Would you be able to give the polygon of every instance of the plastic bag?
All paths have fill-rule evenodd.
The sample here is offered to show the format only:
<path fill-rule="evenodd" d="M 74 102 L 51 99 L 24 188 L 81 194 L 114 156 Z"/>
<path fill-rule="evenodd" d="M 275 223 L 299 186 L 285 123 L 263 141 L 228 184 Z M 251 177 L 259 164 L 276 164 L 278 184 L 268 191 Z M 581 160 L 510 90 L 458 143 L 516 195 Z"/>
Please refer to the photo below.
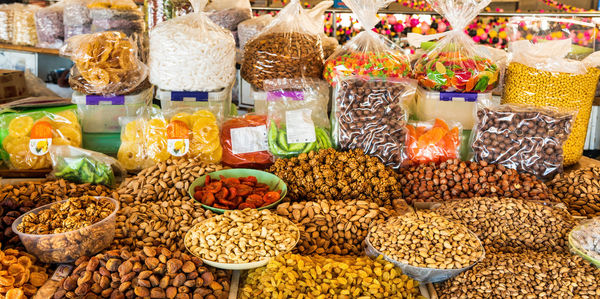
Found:
<path fill-rule="evenodd" d="M 64 111 L 53 113 L 44 111 L 17 113 L 9 113 L 0 115 L 0 137 L 3 151 L 0 154 L 5 162 L 13 169 L 41 169 L 50 168 L 52 164 L 48 152 L 49 148 L 54 145 L 68 145 L 80 147 L 82 142 L 82 134 L 77 115 L 73 110 L 64 110 Z"/>
<path fill-rule="evenodd" d="M 575 165 L 582 155 L 596 87 L 600 74 L 600 69 L 596 68 L 600 64 L 599 55 L 591 54 L 582 61 L 572 60 L 567 58 L 574 49 L 570 35 L 566 35 L 564 39 L 546 41 L 535 43 L 525 40 L 514 41 L 510 43 L 509 48 L 512 56 L 505 77 L 505 87 L 502 99 L 502 103 L 530 104 L 543 107 L 550 106 L 565 110 L 578 110 L 570 136 L 563 146 L 564 154 L 564 166 Z M 511 19 L 507 28 L 513 30 L 519 29 L 520 19 L 516 19 L 516 26 Z M 560 19 L 560 22 L 575 22 L 577 21 Z M 596 27 L 591 22 L 587 27 Z M 512 32 L 509 36 L 516 36 Z"/>
<path fill-rule="evenodd" d="M 268 137 L 269 149 L 273 155 L 282 158 L 288 158 L 315 150 L 324 149 L 332 147 L 332 143 L 329 130 L 330 124 L 327 114 L 327 107 L 329 100 L 329 87 L 324 81 L 305 78 L 303 79 L 278 79 L 266 80 L 264 84 L 267 95 L 267 105 L 269 126 Z"/>
<path fill-rule="evenodd" d="M 361 149 L 368 155 L 377 157 L 385 164 L 394 168 L 400 167 L 402 163 L 402 153 L 406 140 L 407 131 L 406 127 L 407 117 L 406 102 L 413 100 L 416 89 L 416 84 L 415 80 L 396 78 L 380 79 L 356 76 L 339 78 L 336 87 L 336 98 L 332 109 L 333 125 L 333 138 L 341 150 Z"/>
<path fill-rule="evenodd" d="M 77 183 L 88 183 L 105 185 L 112 188 L 117 186 L 123 180 L 126 175 L 126 171 L 116 159 L 97 152 L 86 150 L 71 146 L 51 146 L 50 153 L 53 169 L 51 176 L 55 178 L 62 178 Z"/>
<path fill-rule="evenodd" d="M 225 29 L 232 31 L 236 31 L 239 23 L 249 19 L 252 17 L 252 12 L 249 0 L 220 0 L 209 3 L 204 10 L 207 12 L 207 16 L 215 23 Z"/>
<path fill-rule="evenodd" d="M 47 48 L 59 48 L 63 45 L 64 35 L 63 13 L 64 5 L 63 1 L 35 11 L 35 20 L 38 42 L 38 47 Z"/>
<path fill-rule="evenodd" d="M 61 55 L 69 57 L 75 64 L 71 70 L 69 81 L 71 86 L 81 85 L 85 94 L 114 95 L 125 95 L 132 91 L 146 79 L 148 71 L 146 66 L 138 58 L 138 51 L 134 42 L 122 33 L 109 31 L 98 33 L 81 35 L 70 38 L 60 51 Z"/>
<path fill-rule="evenodd" d="M 452 29 L 442 33 L 423 36 L 416 34 L 408 33 L 408 39 L 411 44 L 419 45 L 423 42 L 435 39 L 439 39 L 435 46 L 425 54 L 416 62 L 414 72 L 415 78 L 419 81 L 419 85 L 431 90 L 454 92 L 489 92 L 498 85 L 499 67 L 492 62 L 490 53 L 483 47 L 478 47 L 469 35 L 465 34 L 464 29 L 477 15 L 483 9 L 489 4 L 492 0 L 427 0 L 433 9 L 448 20 Z"/>
<path fill-rule="evenodd" d="M 441 119 L 435 119 L 434 121 L 418 122 L 412 122 L 406 125 L 407 133 L 406 146 L 404 152 L 405 156 L 403 166 L 415 166 L 419 164 L 436 163 L 444 162 L 449 159 L 455 159 L 459 157 L 460 150 L 462 129 L 460 123 L 447 123 Z"/>
<path fill-rule="evenodd" d="M 347 43 L 330 56 L 325 63 L 324 78 L 333 84 L 338 77 L 355 76 L 365 75 L 374 78 L 397 78 L 409 76 L 411 70 L 409 57 L 403 54 L 401 49 L 384 36 L 377 33 L 372 30 L 380 21 L 377 15 L 377 11 L 392 2 L 391 0 L 346 0 L 345 3 L 356 14 L 359 21 L 365 30 L 354 37 Z"/>
<path fill-rule="evenodd" d="M 334 1 L 321 1 L 312 8 L 307 10 L 307 16 L 311 19 L 311 23 L 308 27 L 314 34 L 318 34 L 321 38 L 324 56 L 324 59 L 326 59 L 334 53 L 339 47 L 339 43 L 337 39 L 329 36 L 323 32 L 325 18 L 324 14 L 327 9 L 333 5 Z"/>
<path fill-rule="evenodd" d="M 14 5 L 0 4 L 0 42 L 7 43 L 12 42 L 12 35 L 13 9 Z"/>
<path fill-rule="evenodd" d="M 600 217 L 596 217 L 582 222 L 572 230 L 569 236 L 569 243 L 575 251 L 582 251 L 589 258 L 583 257 L 600 267 Z"/>
<path fill-rule="evenodd" d="M 37 43 L 37 36 L 35 22 L 35 14 L 41 7 L 34 5 L 30 5 L 14 4 L 13 8 L 13 22 L 12 27 L 13 31 L 12 36 L 12 44 L 18 45 L 35 46 Z"/>
<path fill-rule="evenodd" d="M 93 0 L 87 5 L 91 9 L 103 9 L 124 10 L 136 10 L 137 8 L 136 3 L 131 0 Z"/>
<path fill-rule="evenodd" d="M 320 36 L 313 34 L 309 27 L 311 20 L 306 14 L 299 0 L 291 0 L 264 30 L 245 45 L 241 73 L 242 78 L 258 89 L 264 89 L 263 80 L 283 78 L 314 78 L 318 79 L 322 77 L 324 58 Z"/>
<path fill-rule="evenodd" d="M 63 16 L 64 32 L 64 41 L 68 40 L 72 36 L 92 33 L 91 28 L 92 21 L 88 7 L 87 7 L 90 2 L 89 0 L 63 0 L 64 6 Z"/>
<path fill-rule="evenodd" d="M 150 82 L 163 89 L 175 91 L 212 91 L 227 88 L 232 85 L 236 75 L 235 64 L 235 40 L 229 31 L 223 29 L 208 19 L 206 15 L 202 10 L 207 0 L 199 0 L 192 3 L 196 12 L 185 16 L 179 17 L 157 25 L 150 33 L 150 52 L 149 56 Z M 186 57 L 191 59 L 181 59 Z"/>
<path fill-rule="evenodd" d="M 264 14 L 264 15 L 246 20 L 238 24 L 237 30 L 239 42 L 239 48 L 244 49 L 247 42 L 258 34 L 273 20 L 273 16 L 269 14 Z"/>
<path fill-rule="evenodd" d="M 498 164 L 522 172 L 529 172 L 541 179 L 550 179 L 563 170 L 563 144 L 567 139 L 571 131 L 575 111 L 567 112 L 560 112 L 556 109 L 516 105 L 502 105 L 495 107 L 481 107 L 477 112 L 478 121 L 473 133 L 472 149 L 474 156 L 474 161 L 485 161 L 489 163 Z"/>
<path fill-rule="evenodd" d="M 92 19 L 92 25 L 91 27 L 92 33 L 107 31 L 118 31 L 130 36 L 143 33 L 145 26 L 143 15 L 138 9 L 128 10 L 120 10 L 108 8 L 97 8 L 95 9 L 90 9 L 90 15 Z"/>
<path fill-rule="evenodd" d="M 263 115 L 246 114 L 245 116 L 230 119 L 224 122 L 221 133 L 221 144 L 223 148 L 222 164 L 236 168 L 249 168 L 266 169 L 274 162 L 274 158 L 268 150 L 267 127 L 267 117 Z"/>

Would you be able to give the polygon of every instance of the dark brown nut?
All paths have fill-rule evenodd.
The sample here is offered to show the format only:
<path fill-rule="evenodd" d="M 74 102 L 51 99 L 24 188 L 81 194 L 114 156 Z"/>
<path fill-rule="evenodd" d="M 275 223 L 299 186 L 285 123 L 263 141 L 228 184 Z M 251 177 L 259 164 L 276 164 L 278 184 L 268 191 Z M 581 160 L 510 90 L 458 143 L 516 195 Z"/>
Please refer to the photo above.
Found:
<path fill-rule="evenodd" d="M 149 247 L 147 246 L 143 248 L 143 250 L 144 254 L 149 257 L 154 257 L 156 254 L 156 249 L 153 247 Z"/>
<path fill-rule="evenodd" d="M 141 272 L 140 272 L 137 277 L 139 279 L 145 279 L 149 278 L 152 274 L 152 271 L 146 270 Z"/>
<path fill-rule="evenodd" d="M 550 182 L 548 183 L 548 187 L 552 189 L 553 195 L 560 201 L 567 205 L 568 209 L 573 215 L 591 218 L 596 216 L 600 216 L 600 167 L 589 167 L 558 175 Z"/>
<path fill-rule="evenodd" d="M 212 290 L 217 291 L 223 290 L 223 286 L 217 282 L 215 281 L 214 281 L 210 283 L 209 286 Z"/>
<path fill-rule="evenodd" d="M 103 288 L 103 290 L 100 294 L 103 298 L 107 298 L 111 297 L 111 295 L 115 292 L 114 289 L 110 288 Z"/>
<path fill-rule="evenodd" d="M 181 286 L 185 282 L 186 278 L 184 274 L 182 273 L 180 273 L 175 276 L 175 278 L 171 281 L 172 286 L 177 287 Z"/>
<path fill-rule="evenodd" d="M 67 291 L 72 291 L 76 289 L 77 287 L 77 279 L 71 276 L 68 277 L 64 279 L 62 287 Z"/>
<path fill-rule="evenodd" d="M 121 292 L 117 290 L 114 290 L 112 293 L 110 298 L 113 299 L 124 299 L 125 297 L 124 293 Z"/>
<path fill-rule="evenodd" d="M 122 276 L 121 277 L 121 282 L 129 281 L 133 280 L 136 276 L 136 273 L 134 272 L 130 272 Z"/>
<path fill-rule="evenodd" d="M 85 283 L 80 285 L 75 289 L 74 293 L 78 296 L 83 296 L 88 293 L 90 288 L 90 284 L 89 283 Z"/>
<path fill-rule="evenodd" d="M 148 280 L 150 281 L 152 287 L 156 287 L 158 286 L 160 282 L 157 276 L 153 275 L 151 276 L 150 276 Z"/>
<path fill-rule="evenodd" d="M 160 263 L 158 259 L 153 257 L 151 257 L 145 260 L 145 265 L 151 270 L 155 269 L 159 264 Z"/>
<path fill-rule="evenodd" d="M 129 281 L 125 282 L 124 282 L 120 285 L 118 290 L 123 293 L 127 292 L 132 285 L 133 284 Z"/>
<path fill-rule="evenodd" d="M 165 289 L 169 286 L 170 278 L 167 276 L 165 276 L 160 279 L 159 286 L 161 289 Z"/>
<path fill-rule="evenodd" d="M 213 281 L 214 283 L 215 278 L 213 274 L 213 273 L 207 271 L 207 272 L 202 273 L 201 277 L 203 281 L 203 286 L 209 286 Z"/>
<path fill-rule="evenodd" d="M 102 276 L 100 280 L 99 284 L 101 287 L 101 288 L 105 289 L 109 288 L 110 284 L 110 279 L 106 276 Z"/>
<path fill-rule="evenodd" d="M 166 264 L 168 273 L 175 273 L 180 270 L 183 265 L 183 263 L 181 260 L 177 259 L 169 259 Z"/>
<path fill-rule="evenodd" d="M 123 276 L 124 275 L 132 271 L 133 265 L 130 261 L 126 261 L 122 263 L 118 268 L 119 275 Z"/>

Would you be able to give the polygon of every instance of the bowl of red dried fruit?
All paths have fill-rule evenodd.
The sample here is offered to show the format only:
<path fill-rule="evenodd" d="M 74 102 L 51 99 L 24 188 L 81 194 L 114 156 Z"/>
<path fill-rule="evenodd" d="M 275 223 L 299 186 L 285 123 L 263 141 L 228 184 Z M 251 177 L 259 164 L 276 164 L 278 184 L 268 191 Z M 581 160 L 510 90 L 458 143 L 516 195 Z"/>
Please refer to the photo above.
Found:
<path fill-rule="evenodd" d="M 203 207 L 217 213 L 222 213 L 227 210 L 254 208 L 259 210 L 272 208 L 281 202 L 287 193 L 287 185 L 278 177 L 270 173 L 253 169 L 227 169 L 210 173 L 195 180 L 190 186 L 188 191 L 191 197 L 202 204 Z"/>

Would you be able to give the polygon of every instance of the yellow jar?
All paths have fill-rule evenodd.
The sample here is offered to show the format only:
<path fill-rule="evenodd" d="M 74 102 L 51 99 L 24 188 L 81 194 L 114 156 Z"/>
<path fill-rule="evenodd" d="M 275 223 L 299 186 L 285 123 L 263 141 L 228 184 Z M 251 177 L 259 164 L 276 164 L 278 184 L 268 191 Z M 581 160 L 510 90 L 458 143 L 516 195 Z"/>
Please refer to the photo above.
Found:
<path fill-rule="evenodd" d="M 530 104 L 538 106 L 551 106 L 561 109 L 576 110 L 577 114 L 569 137 L 563 146 L 564 156 L 564 166 L 576 164 L 582 155 L 596 87 L 600 74 L 600 68 L 589 68 L 586 74 L 579 75 L 575 74 L 543 71 L 513 61 L 507 68 L 502 103 L 511 103 Z"/>

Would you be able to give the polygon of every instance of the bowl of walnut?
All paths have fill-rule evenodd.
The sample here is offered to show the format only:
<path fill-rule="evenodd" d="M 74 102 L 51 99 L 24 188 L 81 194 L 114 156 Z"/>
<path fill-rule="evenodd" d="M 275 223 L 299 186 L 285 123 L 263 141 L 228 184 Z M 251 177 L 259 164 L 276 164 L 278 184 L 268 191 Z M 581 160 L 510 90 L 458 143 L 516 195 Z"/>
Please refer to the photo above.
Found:
<path fill-rule="evenodd" d="M 32 210 L 22 215 L 13 222 L 12 229 L 19 237 L 28 252 L 38 258 L 45 263 L 70 263 L 82 256 L 91 256 L 105 248 L 111 243 L 115 236 L 116 216 L 119 209 L 119 202 L 111 198 L 95 196 L 75 197 L 49 204 Z"/>

